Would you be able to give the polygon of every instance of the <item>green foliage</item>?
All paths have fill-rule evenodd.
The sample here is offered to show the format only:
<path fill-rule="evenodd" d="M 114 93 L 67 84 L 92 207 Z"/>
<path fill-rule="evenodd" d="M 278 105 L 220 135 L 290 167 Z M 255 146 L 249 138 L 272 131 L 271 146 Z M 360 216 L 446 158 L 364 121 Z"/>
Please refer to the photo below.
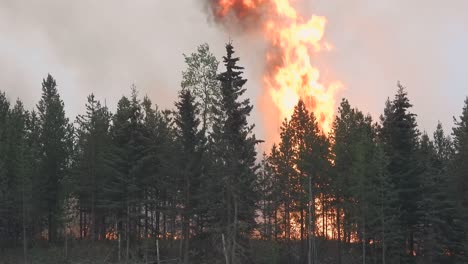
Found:
<path fill-rule="evenodd" d="M 78 116 L 76 122 L 78 126 L 76 133 L 76 141 L 74 157 L 74 175 L 73 184 L 74 192 L 79 201 L 79 210 L 90 214 L 90 232 L 94 240 L 105 236 L 106 231 L 104 227 L 98 224 L 99 220 L 105 215 L 104 209 L 106 206 L 102 190 L 105 188 L 113 172 L 113 170 L 106 157 L 111 153 L 111 140 L 109 131 L 110 129 L 111 116 L 106 106 L 102 106 L 100 102 L 96 100 L 95 96 L 91 94 L 86 105 L 86 115 L 82 115 Z M 79 237 L 83 236 L 82 229 Z"/>
<path fill-rule="evenodd" d="M 256 180 L 256 153 L 255 146 L 258 142 L 252 132 L 254 126 L 248 124 L 247 118 L 253 107 L 248 99 L 240 99 L 246 90 L 243 86 L 248 81 L 242 77 L 244 67 L 236 65 L 240 58 L 233 57 L 234 51 L 233 45 L 229 42 L 226 46 L 226 55 L 223 59 L 226 70 L 218 75 L 218 79 L 221 83 L 221 89 L 222 99 L 218 104 L 219 111 L 213 127 L 212 139 L 215 143 L 215 153 L 218 157 L 215 167 L 219 176 L 214 181 L 219 182 L 223 195 L 221 204 L 215 205 L 218 209 L 215 217 L 222 228 L 222 232 L 227 238 L 227 246 L 230 263 L 242 263 L 242 258 L 248 255 L 245 241 L 250 235 L 255 225 L 256 195 L 254 187 Z"/>
<path fill-rule="evenodd" d="M 40 206 L 45 209 L 45 216 L 47 220 L 48 240 L 54 243 L 57 239 L 57 234 L 63 212 L 62 208 L 65 195 L 62 191 L 61 187 L 69 166 L 70 161 L 69 159 L 72 149 L 72 142 L 73 128 L 65 116 L 64 104 L 58 93 L 56 82 L 50 74 L 42 82 L 42 96 L 37 106 L 40 131 L 39 137 L 40 143 L 40 162 L 41 188 L 40 199 L 44 203 Z"/>
<path fill-rule="evenodd" d="M 384 148 L 386 154 L 389 158 L 389 162 L 388 169 L 392 184 L 398 197 L 397 203 L 393 207 L 399 207 L 399 231 L 401 235 L 399 246 L 401 250 L 400 256 L 403 263 L 414 263 L 415 260 L 414 255 L 419 253 L 415 245 L 418 228 L 420 214 L 418 204 L 421 200 L 421 167 L 418 165 L 416 153 L 418 148 L 419 133 L 415 117 L 416 115 L 409 112 L 411 106 L 404 87 L 398 82 L 398 90 L 393 101 L 387 103 L 384 114 L 381 118 L 382 125 L 379 136 Z"/>
<path fill-rule="evenodd" d="M 160 250 L 159 258 L 165 261 L 191 263 L 271 263 L 466 263 L 468 219 L 468 99 L 453 129 L 452 137 L 446 135 L 439 123 L 431 139 L 426 133 L 420 134 L 408 95 L 400 84 L 393 100 L 388 99 L 379 125 L 343 98 L 330 133 L 326 135 L 321 131 L 319 121 L 300 99 L 290 119 L 285 119 L 280 128 L 280 141 L 272 144 L 271 152 L 258 159 L 256 149 L 258 142 L 248 119 L 254 107 L 245 95 L 247 81 L 232 44 L 228 42 L 223 60 L 225 71 L 218 73 L 218 62 L 206 44 L 200 45 L 195 53 L 184 57 L 187 68 L 182 74 L 181 88 L 174 110 L 158 110 L 147 96 L 139 97 L 136 88 L 132 85 L 131 94 L 120 99 L 114 114 L 92 94 L 87 98 L 86 110 L 72 126 L 66 116 L 55 79 L 50 74 L 43 80 L 41 97 L 35 110 L 27 111 L 19 99 L 12 105 L 5 94 L 0 91 L 0 250 L 22 247 L 22 262 L 76 262 L 80 256 L 92 263 L 93 256 L 112 262 L 156 262 L 156 244 Z M 19 262 L 19 258 L 6 254 L 7 261 Z"/>
<path fill-rule="evenodd" d="M 201 119 L 202 131 L 206 132 L 211 131 L 211 127 L 215 119 L 217 102 L 221 100 L 221 92 L 220 83 L 217 78 L 219 61 L 217 59 L 211 52 L 207 43 L 205 43 L 197 47 L 197 51 L 188 56 L 184 54 L 185 62 L 187 66 L 186 70 L 182 72 L 182 80 L 181 85 L 182 89 L 189 89 L 194 97 L 197 104 L 198 111 L 201 113 Z"/>
<path fill-rule="evenodd" d="M 456 199 L 459 203 L 458 210 L 461 223 L 463 226 L 463 230 L 467 230 L 468 216 L 468 186 L 467 182 L 468 168 L 468 105 L 468 97 L 467 97 L 459 119 L 454 119 L 455 125 L 452 132 L 453 138 L 453 150 L 452 169 L 451 171 L 454 175 L 452 184 L 454 193 L 456 193 Z M 463 252 L 467 252 L 468 248 L 468 237 L 466 232 L 464 232 L 464 237 L 460 241 L 463 247 Z"/>

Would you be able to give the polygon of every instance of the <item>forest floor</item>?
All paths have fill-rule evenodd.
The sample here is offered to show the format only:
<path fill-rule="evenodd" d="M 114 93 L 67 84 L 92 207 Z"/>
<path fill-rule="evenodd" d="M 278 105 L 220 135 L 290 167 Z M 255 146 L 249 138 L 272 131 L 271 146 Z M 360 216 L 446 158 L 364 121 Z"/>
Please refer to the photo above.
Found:
<path fill-rule="evenodd" d="M 67 250 L 63 245 L 56 246 L 38 243 L 33 247 L 27 249 L 27 263 L 36 264 L 82 264 L 125 263 L 126 253 L 124 242 L 121 246 L 121 260 L 119 263 L 118 254 L 118 245 L 117 241 L 95 241 L 97 242 L 72 240 L 68 242 L 68 246 Z M 297 259 L 300 249 L 295 244 L 290 248 L 288 260 L 285 259 L 285 247 L 271 241 L 263 241 L 256 240 L 251 241 L 252 253 L 252 258 L 251 263 L 258 264 L 291 263 L 300 263 L 300 261 L 293 261 L 289 258 Z M 151 264 L 156 263 L 156 248 L 145 250 L 145 245 L 142 244 L 138 247 L 130 250 L 128 264 Z M 175 264 L 179 262 L 177 258 L 172 256 L 178 256 L 178 241 L 162 241 L 160 250 L 161 259 L 161 264 Z M 0 264 L 16 264 L 25 263 L 22 246 L 14 248 L 0 248 Z M 321 263 L 326 264 L 336 263 L 336 244 L 332 241 L 327 241 L 320 246 L 319 250 Z M 343 252 L 342 263 L 349 264 L 360 263 L 360 259 L 354 249 L 347 253 Z M 223 263 L 223 258 L 210 261 L 204 261 L 209 264 Z"/>

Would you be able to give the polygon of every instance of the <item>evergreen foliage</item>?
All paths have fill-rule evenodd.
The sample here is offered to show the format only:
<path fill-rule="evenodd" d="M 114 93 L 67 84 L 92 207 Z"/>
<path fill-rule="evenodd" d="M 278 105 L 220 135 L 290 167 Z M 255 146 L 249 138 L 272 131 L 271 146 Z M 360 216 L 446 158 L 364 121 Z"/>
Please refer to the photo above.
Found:
<path fill-rule="evenodd" d="M 50 262 L 71 263 L 69 258 L 79 245 L 105 246 L 107 256 L 104 262 L 153 263 L 158 261 L 185 263 L 388 263 L 467 263 L 468 245 L 468 97 L 459 118 L 455 118 L 452 134 L 447 136 L 439 122 L 432 136 L 420 132 L 405 88 L 399 82 L 395 98 L 387 100 L 380 122 L 375 122 L 345 99 L 341 101 L 330 132 L 325 134 L 316 115 L 299 99 L 292 115 L 281 123 L 279 142 L 271 142 L 271 150 L 258 158 L 254 126 L 249 120 L 254 107 L 246 95 L 247 81 L 232 44 L 228 42 L 223 62 L 225 69 L 218 74 L 218 62 L 205 43 L 185 59 L 188 68 L 182 73 L 181 89 L 173 110 L 161 110 L 146 96 L 140 97 L 135 86 L 131 86 L 130 95 L 122 96 L 113 113 L 92 94 L 88 96 L 84 112 L 72 124 L 67 117 L 56 81 L 50 74 L 42 81 L 42 95 L 35 109 L 28 110 L 19 99 L 12 104 L 5 93 L 0 92 L 0 253 L 10 248 L 22 248 L 22 262 L 35 263 L 36 250 L 58 250 Z"/>

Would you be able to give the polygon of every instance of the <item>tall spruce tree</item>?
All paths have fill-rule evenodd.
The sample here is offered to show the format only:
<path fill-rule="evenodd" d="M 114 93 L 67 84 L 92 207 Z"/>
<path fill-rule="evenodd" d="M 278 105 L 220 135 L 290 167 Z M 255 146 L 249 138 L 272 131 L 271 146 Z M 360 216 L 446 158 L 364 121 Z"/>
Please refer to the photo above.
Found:
<path fill-rule="evenodd" d="M 421 193 L 420 186 L 420 169 L 417 165 L 416 151 L 418 147 L 419 135 L 415 115 L 408 111 L 412 106 L 407 96 L 407 93 L 402 85 L 398 83 L 398 90 L 393 101 L 388 104 L 381 119 L 382 125 L 380 134 L 386 155 L 390 158 L 388 168 L 393 185 L 398 196 L 398 203 L 393 206 L 400 208 L 399 217 L 399 224 L 401 237 L 400 244 L 401 253 L 400 254 L 402 263 L 414 263 L 417 252 L 415 237 L 418 231 L 419 218 L 418 205 Z"/>
<path fill-rule="evenodd" d="M 240 99 L 246 90 L 243 86 L 248 81 L 242 77 L 243 67 L 237 65 L 239 58 L 233 57 L 234 51 L 233 45 L 229 42 L 226 46 L 226 55 L 223 59 L 226 70 L 218 76 L 221 86 L 222 98 L 219 108 L 224 118 L 220 118 L 215 122 L 213 135 L 217 140 L 220 157 L 219 161 L 223 176 L 221 180 L 224 196 L 222 200 L 224 204 L 221 219 L 222 232 L 227 238 L 226 256 L 230 264 L 243 263 L 241 256 L 248 255 L 247 239 L 250 235 L 255 223 L 255 213 L 257 196 L 254 190 L 257 166 L 255 163 L 256 159 L 256 153 L 255 146 L 258 142 L 252 132 L 254 125 L 249 125 L 247 119 L 253 107 L 248 99 Z"/>
<path fill-rule="evenodd" d="M 185 89 L 180 91 L 179 100 L 176 104 L 177 112 L 175 123 L 177 127 L 177 136 L 181 146 L 180 165 L 181 178 L 182 202 L 183 206 L 182 219 L 182 239 L 185 244 L 181 248 L 181 257 L 184 263 L 189 263 L 190 239 L 190 227 L 191 219 L 195 211 L 194 204 L 194 197 L 198 190 L 195 188 L 199 186 L 200 162 L 200 133 L 198 130 L 199 120 L 197 117 L 197 110 L 194 98 L 189 90 Z"/>
<path fill-rule="evenodd" d="M 30 173 L 30 188 L 29 197 L 31 201 L 29 209 L 29 213 L 31 220 L 31 224 L 29 232 L 29 236 L 32 237 L 36 236 L 42 232 L 43 213 L 42 210 L 42 185 L 43 181 L 41 173 L 41 150 L 42 150 L 40 137 L 41 129 L 41 124 L 37 112 L 33 110 L 28 116 L 27 125 L 26 147 L 27 151 L 25 161 L 27 164 L 28 173 Z"/>
<path fill-rule="evenodd" d="M 67 117 L 65 115 L 64 104 L 59 95 L 55 79 L 49 74 L 42 84 L 42 95 L 37 107 L 39 116 L 40 128 L 41 156 L 41 173 L 43 190 L 41 194 L 42 198 L 44 211 L 47 219 L 48 240 L 54 243 L 57 239 L 57 233 L 60 226 L 63 209 L 64 194 L 62 190 L 63 181 L 69 167 L 69 158 L 71 153 L 72 137 L 72 128 Z"/>
<path fill-rule="evenodd" d="M 301 221 L 308 229 L 303 236 L 301 230 L 301 241 L 304 237 L 308 238 L 308 245 L 307 254 L 302 253 L 304 257 L 307 255 L 308 263 L 318 263 L 319 254 L 318 253 L 318 246 L 316 240 L 317 228 L 316 230 L 318 216 L 317 211 L 317 207 L 321 207 L 321 219 L 326 219 L 327 189 L 329 185 L 330 150 L 330 145 L 328 140 L 324 133 L 319 129 L 318 123 L 313 112 L 309 113 L 305 108 L 304 103 L 300 100 L 291 118 L 291 125 L 294 131 L 293 142 L 295 148 L 297 148 L 297 154 L 295 163 L 295 167 L 300 174 L 299 183 L 301 187 L 302 197 L 299 196 L 299 204 L 307 204 L 307 212 L 300 214 L 307 216 L 308 222 Z M 327 235 L 322 228 L 322 235 L 325 239 Z M 321 227 L 326 228 L 323 221 Z M 318 201 L 321 206 L 316 206 Z"/>
<path fill-rule="evenodd" d="M 113 124 L 111 128 L 112 146 L 113 150 L 111 155 L 114 172 L 106 188 L 106 203 L 112 210 L 117 222 L 119 237 L 124 239 L 126 243 L 126 247 L 125 260 L 128 261 L 130 257 L 130 248 L 131 242 L 136 241 L 139 230 L 138 220 L 142 215 L 141 207 L 144 205 L 145 195 L 144 189 L 145 179 L 142 175 L 143 167 L 141 165 L 146 156 L 149 140 L 148 131 L 144 126 L 144 117 L 141 103 L 138 98 L 135 86 L 132 86 L 132 94 L 130 99 L 124 96 L 119 100 L 117 110 L 113 118 Z"/>
<path fill-rule="evenodd" d="M 419 243 L 422 250 L 422 257 L 425 263 L 452 263 L 456 252 L 460 252 L 460 248 L 457 244 L 458 234 L 460 230 L 459 219 L 456 212 L 457 208 L 454 200 L 450 193 L 448 172 L 447 174 L 448 164 L 446 158 L 449 155 L 451 146 L 450 139 L 445 137 L 440 122 L 434 134 L 434 141 L 430 141 L 428 135 L 424 133 L 421 138 L 420 148 L 418 152 L 420 165 L 423 169 L 422 194 L 420 203 L 422 234 Z"/>
<path fill-rule="evenodd" d="M 288 120 L 285 119 L 280 128 L 280 141 L 278 145 L 274 144 L 271 151 L 270 160 L 276 178 L 277 185 L 274 191 L 278 198 L 278 209 L 281 216 L 281 223 L 277 224 L 275 236 L 278 239 L 279 234 L 289 245 L 291 238 L 291 214 L 293 211 L 294 196 L 292 195 L 294 187 L 293 182 L 291 179 L 296 172 L 294 168 L 294 158 L 293 143 L 292 139 L 293 135 L 293 131 Z"/>
<path fill-rule="evenodd" d="M 27 112 L 24 109 L 21 101 L 17 100 L 16 104 L 11 109 L 5 108 L 9 104 L 3 94 L 3 104 L 3 110 L 5 114 L 3 127 L 3 139 L 1 142 L 1 159 L 0 180 L 2 187 L 0 187 L 0 203 L 1 207 L 0 218 L 1 224 L 0 231 L 5 241 L 12 243 L 8 246 L 18 245 L 22 238 L 23 231 L 23 201 L 25 173 L 23 172 L 25 147 Z"/>
<path fill-rule="evenodd" d="M 0 209 L 0 232 L 1 236 L 6 238 L 8 235 L 8 217 L 9 199 L 8 180 L 6 168 L 6 159 L 8 154 L 6 150 L 7 142 L 7 124 L 8 116 L 10 108 L 10 103 L 6 96 L 4 92 L 0 92 Z M 5 243 L 8 239 L 2 239 L 2 242 Z"/>
<path fill-rule="evenodd" d="M 455 125 L 452 132 L 453 138 L 454 155 L 453 160 L 453 168 L 454 178 L 453 182 L 457 195 L 457 200 L 460 204 L 460 214 L 462 218 L 464 232 L 465 236 L 462 241 L 464 247 L 463 251 L 467 253 L 468 247 L 468 236 L 466 232 L 468 229 L 468 183 L 467 179 L 468 175 L 468 96 L 464 102 L 462 112 L 458 119 L 454 118 Z"/>
<path fill-rule="evenodd" d="M 311 141 L 307 141 L 306 137 L 311 136 L 309 139 L 315 140 L 314 136 L 309 133 L 316 133 L 317 128 L 314 120 L 312 120 L 302 100 L 301 99 L 295 107 L 289 123 L 292 130 L 292 138 L 293 166 L 294 172 L 289 177 L 290 182 L 293 186 L 291 195 L 295 201 L 293 210 L 295 217 L 294 221 L 300 223 L 299 231 L 299 237 L 301 244 L 300 258 L 305 259 L 305 240 L 307 233 L 315 237 L 315 200 L 317 187 L 319 184 L 317 180 L 319 174 L 317 168 L 313 166 L 317 164 L 311 156 L 304 158 L 313 147 L 316 154 L 316 145 L 312 146 L 308 145 Z M 310 232 L 306 232 L 306 221 L 307 215 L 311 226 Z M 312 214 L 308 216 L 308 206 L 311 202 Z M 313 187 L 309 194 L 309 179 Z M 304 168 L 308 165 L 314 168 Z"/>
<path fill-rule="evenodd" d="M 372 124 L 371 116 L 365 116 L 361 111 L 352 108 L 347 100 L 343 99 L 338 111 L 339 115 L 335 119 L 333 127 L 333 146 L 334 162 L 332 188 L 334 194 L 337 213 L 336 223 L 338 230 L 339 243 L 338 252 L 338 262 L 342 260 L 341 253 L 342 241 L 349 243 L 349 236 L 356 234 L 361 243 L 361 253 L 362 263 L 365 263 L 369 256 L 373 256 L 375 260 L 379 254 L 385 263 L 385 237 L 386 233 L 385 229 L 389 220 L 383 209 L 388 210 L 389 205 L 388 180 L 385 173 L 386 159 L 375 137 L 375 128 Z M 380 248 L 380 252 L 366 252 Z M 369 241 L 373 241 L 374 247 L 369 246 Z"/>
<path fill-rule="evenodd" d="M 111 116 L 106 106 L 102 106 L 92 93 L 87 99 L 86 110 L 86 114 L 78 116 L 76 122 L 78 126 L 76 131 L 77 137 L 75 160 L 75 190 L 80 202 L 80 217 L 82 220 L 84 214 L 89 215 L 90 223 L 80 223 L 80 237 L 83 237 L 83 226 L 90 226 L 91 236 L 93 240 L 103 239 L 106 232 L 104 210 L 105 206 L 102 202 L 102 191 L 112 171 L 106 159 L 110 151 L 111 140 L 109 130 L 110 128 Z"/>

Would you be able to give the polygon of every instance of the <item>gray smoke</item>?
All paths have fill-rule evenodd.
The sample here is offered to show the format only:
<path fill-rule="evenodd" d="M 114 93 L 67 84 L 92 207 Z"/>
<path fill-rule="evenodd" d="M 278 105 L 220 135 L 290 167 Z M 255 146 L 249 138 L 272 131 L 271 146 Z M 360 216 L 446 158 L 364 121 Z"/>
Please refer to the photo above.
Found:
<path fill-rule="evenodd" d="M 468 94 L 468 69 L 466 65 L 468 58 L 468 18 L 465 13 L 468 8 L 468 1 L 456 0 L 442 2 L 438 1 L 417 0 L 407 1 L 403 0 L 375 1 L 358 0 L 350 1 L 336 1 L 316 0 L 305 9 L 325 16 L 329 19 L 326 38 L 335 45 L 335 50 L 320 59 L 319 63 L 325 68 L 330 69 L 330 74 L 342 80 L 348 88 L 342 94 L 360 108 L 371 113 L 376 118 L 383 112 L 384 102 L 387 96 L 394 97 L 397 79 L 407 87 L 410 99 L 414 106 L 413 112 L 418 114 L 417 120 L 421 130 L 425 130 L 430 133 L 434 130 L 438 120 L 442 121 L 447 133 L 453 124 L 452 116 L 460 116 L 464 99 Z"/>
<path fill-rule="evenodd" d="M 71 116 L 78 114 L 83 108 L 86 96 L 92 92 L 102 99 L 106 98 L 108 105 L 114 106 L 117 100 L 124 94 L 128 94 L 130 85 L 134 82 L 142 95 L 147 94 L 157 103 L 165 107 L 171 107 L 180 86 L 181 72 L 184 68 L 183 53 L 192 53 L 200 43 L 211 42 L 215 53 L 222 54 L 225 35 L 209 26 L 200 6 L 191 0 L 179 1 L 135 1 L 95 0 L 73 1 L 51 0 L 32 1 L 20 0 L 7 1 L 0 0 L 0 87 L 13 98 L 20 97 L 29 105 L 33 105 L 40 94 L 41 79 L 49 72 L 56 78 L 68 111 Z"/>
<path fill-rule="evenodd" d="M 206 2 L 201 0 L 179 0 L 175 1 L 155 0 L 84 0 L 80 1 L 62 0 L 0 0 L 0 90 L 6 91 L 12 101 L 19 97 L 31 108 L 36 104 L 41 91 L 40 82 L 49 72 L 56 78 L 69 115 L 72 118 L 83 111 L 86 96 L 92 92 L 113 108 L 122 94 L 128 94 L 130 85 L 135 82 L 141 94 L 148 94 L 153 101 L 164 108 L 172 106 L 179 88 L 184 63 L 182 54 L 195 51 L 197 45 L 207 41 L 219 59 L 224 53 L 224 43 L 232 37 L 248 79 L 248 95 L 256 105 L 261 91 L 261 77 L 264 65 L 264 48 L 262 39 L 257 36 L 242 36 L 215 25 L 206 11 Z M 326 38 L 335 46 L 335 50 L 317 58 L 315 62 L 323 68 L 324 78 L 342 80 L 347 89 L 339 95 L 349 98 L 352 104 L 377 117 L 382 111 L 386 97 L 394 95 L 397 79 L 406 85 L 421 127 L 431 132 L 439 119 L 446 127 L 452 125 L 452 115 L 458 115 L 468 90 L 467 68 L 465 64 L 468 58 L 468 18 L 464 13 L 468 8 L 468 2 L 459 0 L 445 2 L 417 0 L 413 1 L 317 0 L 311 1 L 297 1 L 300 13 L 307 17 L 312 14 L 325 15 L 328 19 Z M 258 106 L 252 118 L 259 126 L 258 134 L 262 137 L 261 113 Z"/>

